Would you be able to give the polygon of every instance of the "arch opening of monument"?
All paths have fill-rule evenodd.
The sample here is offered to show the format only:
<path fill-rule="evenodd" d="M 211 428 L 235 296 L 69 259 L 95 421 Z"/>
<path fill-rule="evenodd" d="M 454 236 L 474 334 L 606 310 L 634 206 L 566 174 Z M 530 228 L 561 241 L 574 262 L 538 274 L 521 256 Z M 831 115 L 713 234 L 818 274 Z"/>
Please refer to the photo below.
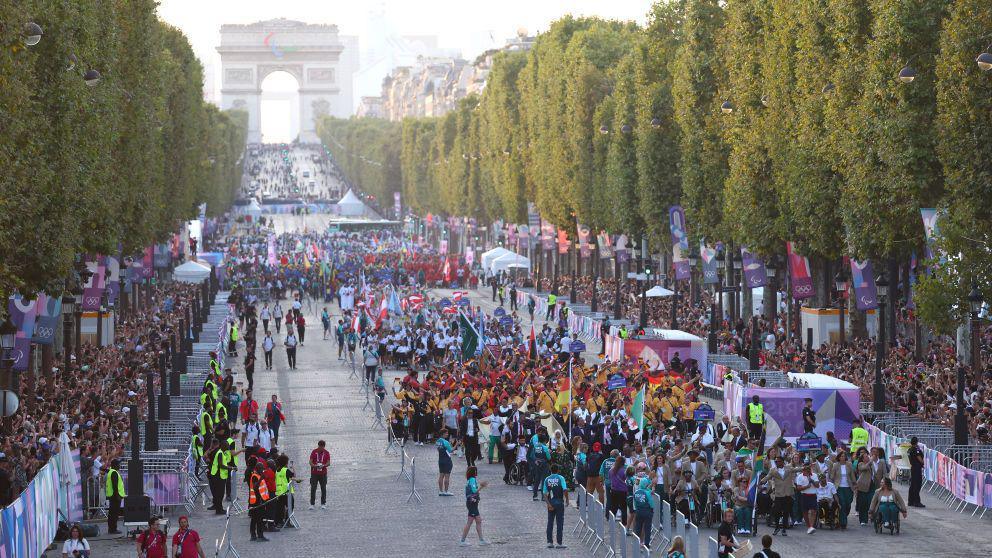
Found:
<path fill-rule="evenodd" d="M 266 76 L 262 76 L 261 87 L 260 123 L 261 137 L 263 143 L 290 143 L 300 135 L 300 125 L 299 82 L 295 76 L 286 71 L 274 71 Z"/>

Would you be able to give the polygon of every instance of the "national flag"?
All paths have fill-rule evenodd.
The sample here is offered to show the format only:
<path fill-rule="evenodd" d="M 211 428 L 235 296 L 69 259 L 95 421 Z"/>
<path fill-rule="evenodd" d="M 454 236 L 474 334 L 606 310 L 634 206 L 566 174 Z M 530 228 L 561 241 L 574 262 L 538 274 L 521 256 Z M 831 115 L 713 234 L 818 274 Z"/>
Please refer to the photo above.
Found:
<path fill-rule="evenodd" d="M 643 386 L 634 399 L 629 414 L 631 420 L 639 429 L 637 436 L 640 437 L 642 433 L 644 424 L 644 411 L 645 387 Z"/>
<path fill-rule="evenodd" d="M 405 298 L 408 304 L 412 310 L 420 310 L 423 306 L 423 296 L 416 294 L 412 294 Z"/>
<path fill-rule="evenodd" d="M 748 493 L 748 499 L 752 506 L 756 507 L 756 501 L 758 493 L 758 482 L 763 470 L 763 459 L 762 455 L 756 455 L 754 463 L 753 472 L 749 486 Z"/>
<path fill-rule="evenodd" d="M 377 329 L 381 328 L 382 322 L 388 318 L 389 310 L 389 305 L 388 298 L 384 296 L 380 302 L 379 311 L 375 324 Z"/>
<path fill-rule="evenodd" d="M 451 268 L 449 258 L 445 258 L 444 265 L 443 269 L 444 279 L 446 283 L 451 283 Z"/>
<path fill-rule="evenodd" d="M 403 315 L 403 308 L 401 304 L 400 300 L 394 288 L 390 293 L 389 302 L 389 311 L 395 315 Z"/>
<path fill-rule="evenodd" d="M 452 298 L 453 302 L 457 304 L 459 302 L 464 298 L 468 296 L 469 293 L 465 291 L 453 291 Z"/>
<path fill-rule="evenodd" d="M 528 358 L 536 360 L 537 356 L 537 352 L 536 331 L 532 322 L 530 333 L 528 340 Z"/>
<path fill-rule="evenodd" d="M 655 375 L 649 374 L 646 377 L 649 384 L 654 385 L 658 385 L 664 383 L 664 374 L 659 373 Z"/>
<path fill-rule="evenodd" d="M 567 377 L 560 380 L 559 387 L 559 392 L 555 402 L 555 411 L 561 412 L 562 407 L 570 406 L 571 396 L 571 384 L 570 377 Z"/>
<path fill-rule="evenodd" d="M 361 330 L 361 320 L 360 320 L 362 313 L 360 312 L 355 312 L 354 317 L 352 323 L 352 328 L 356 334 L 360 334 Z"/>
<path fill-rule="evenodd" d="M 480 334 L 464 314 L 459 313 L 459 322 L 462 339 L 461 350 L 463 358 L 470 358 L 476 355 L 481 345 Z"/>

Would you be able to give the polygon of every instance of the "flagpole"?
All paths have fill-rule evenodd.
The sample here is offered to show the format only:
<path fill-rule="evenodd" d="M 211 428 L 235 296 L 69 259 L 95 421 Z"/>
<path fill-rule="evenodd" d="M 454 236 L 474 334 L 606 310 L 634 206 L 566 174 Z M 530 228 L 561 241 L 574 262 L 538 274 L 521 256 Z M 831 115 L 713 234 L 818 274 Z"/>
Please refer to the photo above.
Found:
<path fill-rule="evenodd" d="M 571 428 L 572 416 L 572 395 L 573 391 L 572 366 L 572 358 L 570 358 L 568 365 L 568 387 L 569 391 L 568 408 L 568 417 L 567 421 L 568 429 L 568 435 L 570 439 L 572 436 Z M 573 448 L 574 452 L 577 448 Z"/>
<path fill-rule="evenodd" d="M 642 441 L 644 440 L 644 419 L 646 403 L 646 384 L 642 385 L 641 396 L 641 411 L 639 419 L 639 435 Z"/>

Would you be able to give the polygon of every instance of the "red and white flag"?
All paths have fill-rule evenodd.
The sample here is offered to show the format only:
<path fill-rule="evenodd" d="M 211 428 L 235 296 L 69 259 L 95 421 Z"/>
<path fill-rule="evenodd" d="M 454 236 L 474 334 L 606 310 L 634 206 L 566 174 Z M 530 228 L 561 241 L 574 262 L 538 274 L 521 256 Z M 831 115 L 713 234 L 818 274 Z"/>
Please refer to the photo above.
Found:
<path fill-rule="evenodd" d="M 451 271 L 450 260 L 447 258 L 445 258 L 444 266 L 443 269 L 444 279 L 446 283 L 450 283 L 452 279 L 451 275 Z"/>
<path fill-rule="evenodd" d="M 456 303 L 460 302 L 463 298 L 467 297 L 469 293 L 465 291 L 453 291 L 452 298 L 455 303 Z"/>

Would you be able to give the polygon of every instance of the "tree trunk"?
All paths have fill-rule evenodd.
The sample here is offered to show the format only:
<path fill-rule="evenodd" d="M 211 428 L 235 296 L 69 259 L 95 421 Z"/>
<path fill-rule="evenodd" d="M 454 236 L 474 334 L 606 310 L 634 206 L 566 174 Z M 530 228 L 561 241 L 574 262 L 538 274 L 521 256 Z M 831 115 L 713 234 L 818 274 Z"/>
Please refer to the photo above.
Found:
<path fill-rule="evenodd" d="M 778 276 L 769 278 L 768 284 L 763 288 L 763 307 L 762 312 L 765 317 L 774 323 L 778 308 L 777 301 L 777 292 Z"/>

